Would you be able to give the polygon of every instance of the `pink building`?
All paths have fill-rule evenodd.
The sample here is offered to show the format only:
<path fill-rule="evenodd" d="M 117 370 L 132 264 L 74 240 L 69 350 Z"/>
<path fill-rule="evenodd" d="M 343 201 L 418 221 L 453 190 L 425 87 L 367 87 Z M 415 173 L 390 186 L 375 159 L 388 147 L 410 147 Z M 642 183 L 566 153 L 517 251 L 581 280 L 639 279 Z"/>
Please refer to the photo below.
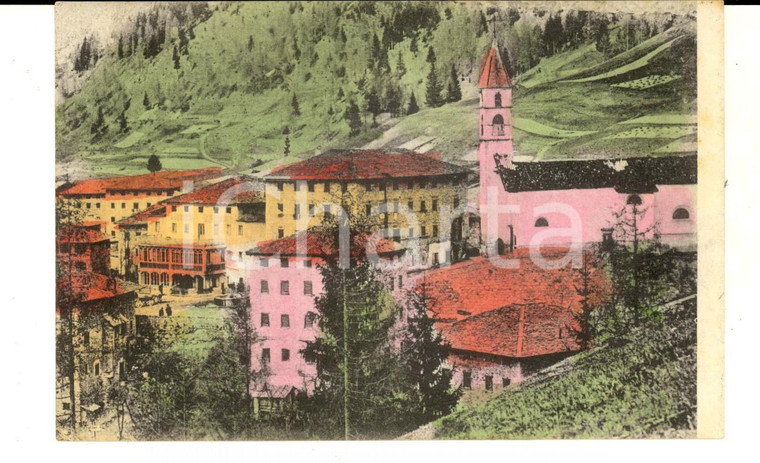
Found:
<path fill-rule="evenodd" d="M 480 146 L 479 151 L 481 232 L 487 255 L 491 256 L 517 246 L 577 246 L 579 250 L 584 244 L 603 241 L 605 237 L 618 238 L 615 227 L 620 221 L 615 214 L 627 214 L 630 221 L 635 206 L 638 231 L 659 232 L 664 243 L 688 250 L 696 248 L 696 206 L 697 160 L 696 153 L 683 156 L 557 161 L 520 162 L 513 160 L 511 104 L 511 84 L 495 43 L 488 50 L 483 60 L 479 82 L 481 101 L 479 128 Z"/>
<path fill-rule="evenodd" d="M 307 393 L 313 392 L 316 366 L 312 360 L 305 357 L 301 352 L 308 342 L 314 341 L 317 334 L 317 312 L 314 298 L 323 292 L 322 278 L 318 266 L 338 254 L 335 236 L 323 230 L 311 229 L 306 232 L 280 239 L 264 242 L 247 253 L 254 258 L 249 276 L 252 325 L 256 332 L 257 340 L 252 347 L 252 370 L 259 376 L 252 386 L 254 394 L 277 387 L 292 386 Z M 393 241 L 381 239 L 367 246 L 368 236 L 355 236 L 351 249 L 352 258 L 365 249 L 374 250 L 384 262 L 399 261 L 404 252 Z M 403 269 L 399 268 L 383 272 L 389 290 L 396 293 L 404 283 Z"/>

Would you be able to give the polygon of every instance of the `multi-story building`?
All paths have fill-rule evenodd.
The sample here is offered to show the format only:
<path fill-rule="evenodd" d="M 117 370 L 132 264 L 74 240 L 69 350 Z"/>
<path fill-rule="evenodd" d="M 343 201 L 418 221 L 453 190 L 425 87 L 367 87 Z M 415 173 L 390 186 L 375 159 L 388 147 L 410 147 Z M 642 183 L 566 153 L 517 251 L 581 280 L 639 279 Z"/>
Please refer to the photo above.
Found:
<path fill-rule="evenodd" d="M 336 258 L 339 248 L 335 234 L 322 229 L 311 229 L 292 236 L 264 242 L 247 253 L 253 258 L 250 276 L 251 325 L 255 328 L 258 338 L 252 347 L 251 369 L 260 373 L 261 379 L 252 385 L 252 393 L 256 395 L 275 387 L 292 386 L 308 393 L 313 391 L 316 368 L 312 361 L 301 354 L 307 343 L 314 340 L 317 333 L 317 311 L 314 298 L 323 293 L 322 276 L 317 268 L 330 258 Z M 399 263 L 405 250 L 397 243 L 382 238 L 374 241 L 367 234 L 356 234 L 350 247 L 352 259 L 360 254 L 374 251 L 380 260 L 388 264 Z M 396 295 L 406 283 L 406 273 L 402 265 L 388 265 L 382 273 L 387 288 Z"/>
<path fill-rule="evenodd" d="M 178 171 L 161 171 L 143 175 L 89 179 L 62 186 L 57 192 L 57 197 L 79 211 L 78 221 L 101 222 L 103 231 L 111 239 L 114 253 L 111 260 L 112 269 L 119 267 L 116 245 L 116 223 L 146 209 L 159 202 L 182 192 L 184 188 L 190 188 L 195 184 L 220 175 L 222 169 L 214 167 L 201 169 Z"/>
<path fill-rule="evenodd" d="M 451 261 L 451 235 L 461 236 L 461 221 L 455 221 L 465 210 L 468 169 L 440 160 L 436 153 L 418 153 L 401 150 L 392 151 L 374 150 L 347 150 L 343 151 L 329 151 L 311 158 L 275 169 L 264 178 L 266 185 L 266 238 L 271 239 L 282 238 L 320 224 L 325 218 L 334 217 L 343 210 L 352 222 L 362 222 L 374 230 L 385 230 L 388 238 L 404 243 L 411 266 L 427 267 Z"/>
<path fill-rule="evenodd" d="M 118 223 L 119 235 L 119 254 L 123 273 L 143 284 L 152 285 L 169 285 L 206 290 L 244 281 L 246 273 L 244 251 L 264 239 L 264 201 L 262 189 L 249 179 L 241 178 L 229 178 L 162 201 L 141 212 Z"/>
<path fill-rule="evenodd" d="M 58 418 L 62 421 L 73 420 L 79 424 L 87 413 L 96 413 L 104 406 L 108 387 L 126 379 L 127 371 L 127 352 L 134 338 L 135 329 L 134 310 L 135 291 L 126 287 L 124 283 L 106 274 L 109 270 L 103 255 L 103 243 L 109 242 L 106 237 L 90 227 L 77 228 L 70 225 L 57 234 L 57 279 L 56 322 L 57 348 L 56 405 Z"/>

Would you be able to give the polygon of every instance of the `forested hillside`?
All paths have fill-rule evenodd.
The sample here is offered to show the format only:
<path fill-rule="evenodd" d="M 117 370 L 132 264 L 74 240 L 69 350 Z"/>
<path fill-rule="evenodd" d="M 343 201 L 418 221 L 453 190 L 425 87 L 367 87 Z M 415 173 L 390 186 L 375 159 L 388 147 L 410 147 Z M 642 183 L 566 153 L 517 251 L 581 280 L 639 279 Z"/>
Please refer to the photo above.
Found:
<path fill-rule="evenodd" d="M 65 96 L 57 107 L 57 159 L 59 167 L 76 166 L 78 176 L 144 172 L 148 156 L 157 154 L 165 168 L 188 168 L 209 165 L 264 169 L 319 149 L 368 146 L 437 149 L 448 159 L 467 162 L 477 145 L 477 74 L 481 54 L 495 38 L 515 83 L 514 119 L 516 151 L 521 155 L 549 158 L 682 152 L 696 139 L 694 115 L 696 94 L 694 17 L 660 14 L 637 17 L 588 12 L 544 11 L 526 7 L 502 8 L 475 4 L 342 2 L 338 3 L 227 3 L 159 4 L 144 11 L 109 41 L 87 37 L 66 63 L 59 63 L 59 92 Z"/>

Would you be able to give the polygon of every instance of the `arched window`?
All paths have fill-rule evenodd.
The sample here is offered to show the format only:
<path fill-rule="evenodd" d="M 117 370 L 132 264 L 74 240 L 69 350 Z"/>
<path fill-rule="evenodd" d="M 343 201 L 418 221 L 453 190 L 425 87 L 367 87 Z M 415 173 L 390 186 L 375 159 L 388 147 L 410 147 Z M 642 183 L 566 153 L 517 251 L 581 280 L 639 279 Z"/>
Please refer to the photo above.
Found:
<path fill-rule="evenodd" d="M 687 209 L 683 208 L 677 208 L 674 212 L 672 218 L 675 220 L 688 220 L 690 217 L 689 211 Z"/>
<path fill-rule="evenodd" d="M 500 93 L 496 93 L 495 96 L 494 101 L 495 107 L 499 108 L 502 107 L 502 98 Z"/>
<path fill-rule="evenodd" d="M 537 219 L 534 226 L 537 227 L 548 227 L 549 225 L 547 219 L 541 217 Z"/>
<path fill-rule="evenodd" d="M 633 194 L 628 197 L 627 202 L 628 205 L 637 205 L 637 206 L 642 204 L 642 201 L 639 195 Z"/>
<path fill-rule="evenodd" d="M 492 136 L 505 136 L 504 129 L 504 120 L 502 114 L 498 114 L 493 117 L 492 123 Z"/>

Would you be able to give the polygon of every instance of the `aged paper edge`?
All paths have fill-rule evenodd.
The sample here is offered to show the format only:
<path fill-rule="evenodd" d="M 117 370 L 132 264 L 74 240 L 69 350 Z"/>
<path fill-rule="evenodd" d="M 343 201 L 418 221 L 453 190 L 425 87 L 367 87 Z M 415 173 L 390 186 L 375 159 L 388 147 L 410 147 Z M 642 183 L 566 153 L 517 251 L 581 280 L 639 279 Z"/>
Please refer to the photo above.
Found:
<path fill-rule="evenodd" d="M 725 284 L 724 260 L 725 256 L 724 174 L 724 37 L 723 3 L 719 1 L 702 1 L 697 4 L 698 96 L 698 189 L 697 197 L 698 213 L 697 233 L 698 239 L 698 308 L 697 349 L 697 438 L 724 438 L 724 352 L 725 330 L 724 298 Z"/>

